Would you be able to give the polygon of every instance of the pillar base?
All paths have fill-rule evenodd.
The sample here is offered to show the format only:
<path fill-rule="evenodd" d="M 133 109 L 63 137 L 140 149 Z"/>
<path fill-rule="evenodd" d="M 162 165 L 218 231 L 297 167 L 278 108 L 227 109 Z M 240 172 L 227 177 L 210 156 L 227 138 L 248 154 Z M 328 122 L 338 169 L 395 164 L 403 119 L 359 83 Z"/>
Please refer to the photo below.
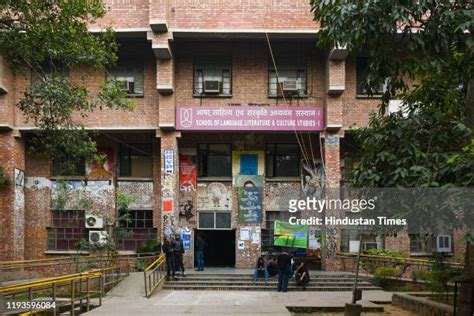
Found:
<path fill-rule="evenodd" d="M 359 316 L 361 315 L 362 307 L 360 304 L 345 303 L 345 309 L 344 316 Z"/>

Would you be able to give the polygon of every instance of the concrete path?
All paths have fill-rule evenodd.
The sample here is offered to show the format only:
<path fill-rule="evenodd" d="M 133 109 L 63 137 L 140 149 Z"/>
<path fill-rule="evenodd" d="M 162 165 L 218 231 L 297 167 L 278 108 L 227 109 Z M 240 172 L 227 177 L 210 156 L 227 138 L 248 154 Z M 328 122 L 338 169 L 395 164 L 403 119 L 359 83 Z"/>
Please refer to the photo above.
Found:
<path fill-rule="evenodd" d="M 114 298 L 112 297 L 127 298 L 132 298 L 143 297 L 145 296 L 144 281 L 144 277 L 143 272 L 133 272 L 110 291 L 107 293 L 107 297 Z"/>

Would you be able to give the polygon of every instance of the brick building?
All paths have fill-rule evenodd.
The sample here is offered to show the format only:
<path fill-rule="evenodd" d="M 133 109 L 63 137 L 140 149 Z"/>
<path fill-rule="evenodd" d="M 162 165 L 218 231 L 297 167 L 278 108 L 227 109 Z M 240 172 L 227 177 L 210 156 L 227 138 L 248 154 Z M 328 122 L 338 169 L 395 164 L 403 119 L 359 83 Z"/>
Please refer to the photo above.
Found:
<path fill-rule="evenodd" d="M 188 266 L 193 266 L 193 240 L 200 233 L 209 243 L 207 264 L 241 267 L 252 267 L 258 255 L 273 250 L 273 221 L 288 219 L 288 199 L 303 196 L 323 183 L 328 187 L 338 189 L 357 159 L 357 151 L 349 131 L 352 126 L 365 126 L 379 103 L 377 96 L 368 97 L 358 83 L 364 72 L 364 56 L 352 56 L 340 48 L 321 49 L 316 46 L 318 26 L 313 20 L 307 0 L 199 0 L 106 0 L 109 14 L 96 25 L 91 25 L 90 32 L 99 32 L 101 27 L 112 26 L 120 43 L 119 62 L 114 69 L 91 75 L 89 69 L 68 74 L 77 81 L 88 73 L 87 85 L 93 93 L 108 74 L 123 81 L 137 105 L 133 112 L 97 111 L 85 119 L 77 118 L 86 128 L 96 131 L 99 151 L 108 157 L 101 167 L 89 161 L 78 167 L 77 175 L 65 182 L 71 196 L 64 211 L 60 212 L 51 207 L 51 197 L 61 191 L 55 167 L 61 162 L 49 161 L 27 152 L 27 140 L 34 126 L 25 122 L 16 104 L 32 81 L 32 76 L 14 72 L 0 59 L 0 164 L 15 182 L 1 191 L 1 260 L 30 259 L 79 252 L 77 241 L 107 226 L 116 209 L 116 191 L 125 192 L 135 198 L 129 209 L 132 222 L 125 224 L 133 233 L 119 243 L 122 251 L 137 251 L 144 242 L 172 233 L 181 233 L 190 246 L 185 258 Z M 319 227 L 316 233 L 326 237 L 320 260 L 311 250 L 303 254 L 321 263 L 323 269 L 337 269 L 336 251 L 353 251 L 353 241 L 358 240 L 357 231 Z M 370 237 L 365 243 L 394 248 L 416 255 L 428 255 L 435 249 L 406 232 L 395 237 Z M 461 234 L 447 234 L 446 250 L 459 255 L 463 249 L 453 246 Z M 87 210 L 80 203 L 86 198 L 93 202 Z"/>

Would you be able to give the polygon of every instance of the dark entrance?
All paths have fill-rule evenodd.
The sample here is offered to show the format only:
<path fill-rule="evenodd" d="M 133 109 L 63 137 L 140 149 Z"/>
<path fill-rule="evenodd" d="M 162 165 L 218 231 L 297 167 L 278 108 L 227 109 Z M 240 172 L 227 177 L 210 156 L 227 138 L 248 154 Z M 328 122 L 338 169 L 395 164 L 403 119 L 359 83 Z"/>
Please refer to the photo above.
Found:
<path fill-rule="evenodd" d="M 206 267 L 235 267 L 235 230 L 196 230 L 196 235 L 201 235 L 206 242 L 207 246 L 204 252 L 204 262 Z"/>

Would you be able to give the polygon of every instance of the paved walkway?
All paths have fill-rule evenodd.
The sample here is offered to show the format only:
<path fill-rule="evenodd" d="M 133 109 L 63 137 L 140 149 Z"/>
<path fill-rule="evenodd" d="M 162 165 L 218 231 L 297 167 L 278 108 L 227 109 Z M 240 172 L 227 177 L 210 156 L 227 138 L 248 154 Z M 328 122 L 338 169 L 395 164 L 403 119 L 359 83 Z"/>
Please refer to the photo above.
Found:
<path fill-rule="evenodd" d="M 95 309 L 87 314 L 94 315 L 165 315 L 169 316 L 194 315 L 224 315 L 287 316 L 292 315 L 286 307 L 299 308 L 305 307 L 332 308 L 337 307 L 342 308 L 346 302 L 351 300 L 352 292 L 290 292 L 286 293 L 253 291 L 159 291 L 149 299 L 144 298 L 143 279 L 143 273 L 131 273 L 131 275 L 110 291 L 104 299 L 102 307 Z M 391 302 L 392 293 L 383 291 L 364 291 L 361 303 L 364 307 L 377 307 L 373 302 Z M 245 273 L 249 271 L 236 269 L 234 273 Z M 212 273 L 219 273 L 213 269 Z M 223 273 L 228 273 L 223 269 Z"/>

